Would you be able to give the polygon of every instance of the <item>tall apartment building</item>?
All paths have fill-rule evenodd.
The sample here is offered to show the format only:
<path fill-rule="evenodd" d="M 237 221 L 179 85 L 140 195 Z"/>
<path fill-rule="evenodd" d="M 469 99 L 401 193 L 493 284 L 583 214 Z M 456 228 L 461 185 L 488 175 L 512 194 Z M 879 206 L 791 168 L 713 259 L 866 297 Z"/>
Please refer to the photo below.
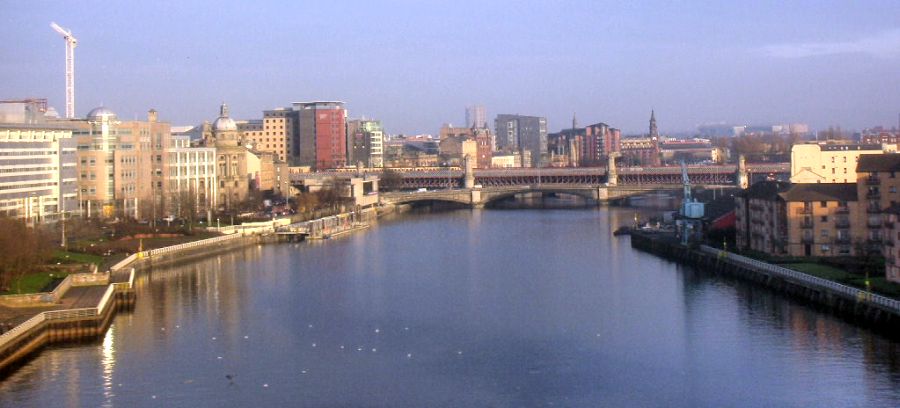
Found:
<path fill-rule="evenodd" d="M 298 158 L 297 164 L 301 166 L 311 166 L 318 170 L 340 168 L 348 165 L 347 159 L 346 126 L 347 113 L 343 102 L 335 101 L 293 102 L 293 110 L 299 111 L 299 123 L 297 135 L 297 143 L 291 145 Z"/>
<path fill-rule="evenodd" d="M 75 143 L 71 129 L 57 125 L 44 123 L 40 124 L 0 123 L 0 215 L 21 218 L 32 224 L 41 222 L 58 220 L 62 213 L 74 213 L 77 209 L 77 189 Z"/>
<path fill-rule="evenodd" d="M 523 157 L 527 155 L 532 159 L 528 161 L 527 167 L 540 166 L 547 157 L 548 153 L 547 146 L 547 118 L 531 116 L 501 114 L 496 117 L 495 123 L 497 150 L 508 153 L 521 152 Z"/>
<path fill-rule="evenodd" d="M 855 183 L 833 183 L 791 184 L 775 181 L 763 181 L 736 195 L 736 235 L 738 247 L 776 255 L 799 256 L 825 256 L 856 255 L 857 244 L 864 241 L 867 226 L 859 221 L 859 215 L 862 210 L 857 198 L 857 187 Z"/>
<path fill-rule="evenodd" d="M 870 145 L 837 143 L 826 143 L 815 143 L 797 144 L 792 147 L 791 154 L 791 182 L 796 183 L 855 183 L 857 179 L 856 167 L 860 154 L 879 154 L 883 153 L 882 145 L 874 144 Z"/>
<path fill-rule="evenodd" d="M 482 105 L 476 105 L 478 104 L 466 107 L 466 128 L 476 128 L 480 129 L 487 128 L 487 117 L 485 107 Z"/>
<path fill-rule="evenodd" d="M 357 119 L 347 122 L 347 131 L 348 165 L 355 165 L 360 162 L 366 167 L 384 167 L 384 136 L 382 127 L 380 121 L 374 120 Z"/>

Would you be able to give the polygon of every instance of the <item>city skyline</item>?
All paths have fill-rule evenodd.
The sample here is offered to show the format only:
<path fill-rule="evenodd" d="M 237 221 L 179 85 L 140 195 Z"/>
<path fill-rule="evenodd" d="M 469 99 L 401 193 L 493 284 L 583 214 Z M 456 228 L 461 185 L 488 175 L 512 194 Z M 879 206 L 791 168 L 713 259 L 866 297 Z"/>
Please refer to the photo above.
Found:
<path fill-rule="evenodd" d="M 846 129 L 897 125 L 900 96 L 890 90 L 900 89 L 900 5 L 889 1 L 854 4 L 807 2 L 786 5 L 599 5 L 589 2 L 520 5 L 459 3 L 438 5 L 403 2 L 285 5 L 221 2 L 214 8 L 196 4 L 166 3 L 123 5 L 89 2 L 54 4 L 5 4 L 9 16 L 0 30 L 4 39 L 0 75 L 7 80 L 3 98 L 46 97 L 57 111 L 64 112 L 64 42 L 48 27 L 50 20 L 70 29 L 79 40 L 76 62 L 76 116 L 82 117 L 95 106 L 109 106 L 124 119 L 141 118 L 149 107 L 160 111 L 160 119 L 182 126 L 215 120 L 218 104 L 228 102 L 236 119 L 254 119 L 266 110 L 303 100 L 345 100 L 351 117 L 379 118 L 389 134 L 435 133 L 441 123 L 463 123 L 462 109 L 475 103 L 486 107 L 489 120 L 504 112 L 547 117 L 551 131 L 568 127 L 573 111 L 586 122 L 606 122 L 628 134 L 646 132 L 650 109 L 656 109 L 661 133 L 692 131 L 704 123 L 758 124 L 804 122 L 816 130 L 838 125 Z"/>

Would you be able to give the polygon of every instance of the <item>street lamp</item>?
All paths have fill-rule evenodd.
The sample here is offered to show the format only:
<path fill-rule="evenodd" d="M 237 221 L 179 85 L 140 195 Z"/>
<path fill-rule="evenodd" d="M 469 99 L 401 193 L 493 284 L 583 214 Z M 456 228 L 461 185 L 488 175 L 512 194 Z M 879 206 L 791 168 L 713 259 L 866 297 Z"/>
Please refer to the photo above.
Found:
<path fill-rule="evenodd" d="M 218 217 L 216 218 L 217 226 L 217 231 L 220 227 L 220 221 Z"/>

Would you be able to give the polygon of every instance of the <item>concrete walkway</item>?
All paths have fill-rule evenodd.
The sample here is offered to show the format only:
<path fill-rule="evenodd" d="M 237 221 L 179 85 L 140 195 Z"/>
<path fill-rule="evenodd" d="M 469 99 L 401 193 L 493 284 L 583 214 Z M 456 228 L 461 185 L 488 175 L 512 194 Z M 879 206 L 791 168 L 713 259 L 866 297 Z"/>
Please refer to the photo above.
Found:
<path fill-rule="evenodd" d="M 9 329 L 16 326 L 42 312 L 56 310 L 84 308 L 96 307 L 103 296 L 107 289 L 107 285 L 98 285 L 94 286 L 87 286 L 73 287 L 69 289 L 59 302 L 52 304 L 46 304 L 46 306 L 22 307 L 12 307 L 0 306 L 0 332 L 4 332 Z"/>

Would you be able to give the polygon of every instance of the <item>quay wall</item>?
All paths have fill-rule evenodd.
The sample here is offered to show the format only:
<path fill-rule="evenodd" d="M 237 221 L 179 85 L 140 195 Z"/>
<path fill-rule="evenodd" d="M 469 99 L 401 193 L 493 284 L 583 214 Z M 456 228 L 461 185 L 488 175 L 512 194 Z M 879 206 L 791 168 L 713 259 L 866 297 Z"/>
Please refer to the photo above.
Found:
<path fill-rule="evenodd" d="M 33 355 L 48 345 L 73 341 L 90 341 L 102 337 L 118 310 L 130 309 L 134 305 L 135 295 L 133 288 L 133 272 L 127 282 L 110 284 L 96 307 L 42 312 L 0 336 L 0 378 L 4 378 L 25 362 Z"/>
<path fill-rule="evenodd" d="M 136 271 L 195 260 L 250 245 L 273 242 L 277 242 L 276 230 L 287 225 L 282 219 L 266 223 L 256 223 L 249 228 L 236 229 L 232 234 L 161 248 L 135 253 L 112 266 L 107 273 L 71 274 L 52 292 L 11 297 L 9 301 L 15 304 L 57 302 L 71 287 L 89 285 L 108 285 L 107 290 L 96 307 L 42 312 L 8 331 L 0 335 L 0 379 L 4 378 L 47 345 L 66 342 L 95 340 L 103 336 L 117 310 L 128 310 L 134 306 L 135 297 L 134 280 Z M 350 231 L 361 226 L 362 222 L 374 220 L 378 214 L 373 208 L 356 213 L 344 214 L 314 221 L 321 231 L 331 233 Z"/>
<path fill-rule="evenodd" d="M 734 277 L 770 288 L 818 308 L 826 310 L 856 323 L 896 337 L 900 336 L 900 301 L 899 301 L 779 266 L 744 257 L 736 254 L 705 246 L 694 248 L 687 248 L 680 244 L 659 239 L 650 234 L 634 233 L 631 237 L 631 244 L 634 248 L 698 268 L 703 271 Z"/>

